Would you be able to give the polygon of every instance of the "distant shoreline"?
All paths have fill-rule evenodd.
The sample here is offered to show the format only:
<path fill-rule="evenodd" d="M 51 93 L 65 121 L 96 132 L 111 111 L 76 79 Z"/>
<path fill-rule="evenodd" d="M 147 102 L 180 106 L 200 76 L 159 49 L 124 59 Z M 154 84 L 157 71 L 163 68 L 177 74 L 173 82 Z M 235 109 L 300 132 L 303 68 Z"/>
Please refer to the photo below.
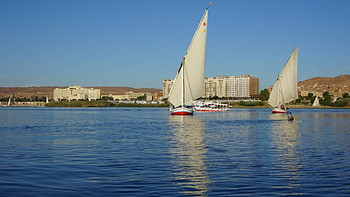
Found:
<path fill-rule="evenodd" d="M 145 104 L 135 103 L 114 103 L 106 101 L 100 100 L 95 100 L 93 101 L 65 101 L 51 102 L 46 104 L 45 107 L 167 107 L 170 105 L 166 104 L 155 104 L 149 103 Z"/>
<path fill-rule="evenodd" d="M 56 101 L 48 103 L 42 102 L 24 102 L 12 103 L 12 107 L 150 107 L 167 108 L 171 107 L 169 103 L 154 103 L 143 101 L 144 103 L 136 101 L 127 103 L 123 102 L 113 102 L 105 100 L 94 100 L 90 101 L 84 100 L 77 101 Z M 242 102 L 244 103 L 236 102 L 230 102 L 231 109 L 249 108 L 253 108 L 260 109 L 258 108 L 266 109 L 270 109 L 269 105 L 265 102 L 257 101 L 259 102 Z M 291 109 L 350 109 L 350 105 L 342 106 L 344 107 L 328 106 L 322 106 L 300 105 L 286 105 Z M 3 103 L 0 107 L 6 107 L 7 103 Z"/>
<path fill-rule="evenodd" d="M 313 106 L 297 105 L 289 105 L 288 107 L 291 109 L 350 109 L 350 106 L 339 107 L 325 106 Z M 231 108 L 263 108 L 268 109 L 271 107 L 265 106 L 235 106 Z"/>
<path fill-rule="evenodd" d="M 127 103 L 120 103 L 111 105 L 95 104 L 78 104 L 74 103 L 68 104 L 56 104 L 52 104 L 48 103 L 50 104 L 36 106 L 34 105 L 13 105 L 9 107 L 60 107 L 81 108 L 94 108 L 115 107 L 121 107 L 140 108 L 169 108 L 169 104 L 147 104 Z M 350 109 L 350 106 L 339 107 L 325 106 L 318 106 L 316 107 L 312 106 L 294 105 L 290 105 L 292 106 L 287 106 L 291 109 Z M 267 106 L 234 106 L 229 109 L 271 109 Z M 8 107 L 6 106 L 0 106 L 1 107 Z"/>

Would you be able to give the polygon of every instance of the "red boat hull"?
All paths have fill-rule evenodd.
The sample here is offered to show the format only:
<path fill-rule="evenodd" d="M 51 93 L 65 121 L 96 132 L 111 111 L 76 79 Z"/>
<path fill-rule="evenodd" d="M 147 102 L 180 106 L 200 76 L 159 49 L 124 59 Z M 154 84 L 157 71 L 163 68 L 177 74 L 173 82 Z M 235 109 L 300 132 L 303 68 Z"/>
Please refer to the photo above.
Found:
<path fill-rule="evenodd" d="M 272 113 L 287 113 L 290 111 L 288 109 L 275 108 L 271 109 L 272 111 Z"/>
<path fill-rule="evenodd" d="M 170 109 L 171 115 L 183 115 L 181 116 L 188 115 L 193 115 L 193 108 L 181 107 L 177 107 L 179 108 L 174 108 Z"/>
<path fill-rule="evenodd" d="M 185 112 L 173 112 L 175 113 L 171 113 L 171 115 L 193 115 L 193 113 Z"/>

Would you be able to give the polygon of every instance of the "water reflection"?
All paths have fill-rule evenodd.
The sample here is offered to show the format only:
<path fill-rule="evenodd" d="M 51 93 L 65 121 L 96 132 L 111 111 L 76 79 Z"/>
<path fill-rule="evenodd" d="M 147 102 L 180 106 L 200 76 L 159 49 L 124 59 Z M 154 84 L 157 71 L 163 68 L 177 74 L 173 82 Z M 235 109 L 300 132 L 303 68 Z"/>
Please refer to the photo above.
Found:
<path fill-rule="evenodd" d="M 306 119 L 309 121 L 304 123 L 303 124 L 308 126 L 308 130 L 310 131 L 317 132 L 319 135 L 321 131 L 323 133 L 326 131 L 333 136 L 334 136 L 334 132 L 338 133 L 342 135 L 348 132 L 349 128 L 349 126 L 350 114 L 348 110 L 345 114 L 345 112 L 327 111 L 328 112 L 315 110 L 307 113 L 301 113 L 297 116 L 300 116 L 300 119 Z"/>
<path fill-rule="evenodd" d="M 298 120 L 292 121 L 288 121 L 286 114 L 272 114 L 268 117 L 273 120 L 278 120 L 273 123 L 272 135 L 273 141 L 273 146 L 275 147 L 276 165 L 276 176 L 283 180 L 278 187 L 288 189 L 291 195 L 303 195 L 298 192 L 296 193 L 292 191 L 301 186 L 300 181 L 302 174 L 301 172 L 302 168 L 301 162 L 300 155 L 298 148 L 300 144 L 300 133 L 298 133 Z M 281 184 L 286 181 L 286 186 Z"/>
<path fill-rule="evenodd" d="M 181 193 L 192 195 L 197 195 L 204 196 L 208 190 L 208 186 L 210 182 L 208 175 L 206 163 L 206 155 L 207 149 L 204 142 L 204 132 L 205 124 L 200 118 L 191 116 L 171 116 L 169 120 L 170 124 L 173 129 L 173 137 L 172 142 L 174 143 L 174 147 L 171 151 L 175 158 L 175 167 L 176 165 L 175 175 L 178 183 L 183 189 Z"/>

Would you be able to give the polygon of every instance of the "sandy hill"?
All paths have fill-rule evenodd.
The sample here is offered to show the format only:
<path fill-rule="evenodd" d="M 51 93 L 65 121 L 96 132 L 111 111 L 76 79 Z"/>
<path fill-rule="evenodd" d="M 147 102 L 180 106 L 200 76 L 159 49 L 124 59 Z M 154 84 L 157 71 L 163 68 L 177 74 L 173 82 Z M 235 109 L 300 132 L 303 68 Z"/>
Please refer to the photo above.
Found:
<path fill-rule="evenodd" d="M 58 87 L 51 86 L 47 87 L 0 87 L 0 98 L 6 98 L 10 96 L 8 95 L 15 94 L 16 97 L 21 98 L 30 98 L 35 96 L 42 97 L 48 96 L 50 100 L 51 99 L 53 98 L 53 92 L 55 88 L 68 88 L 66 87 Z M 123 93 L 131 91 L 136 92 L 157 92 L 161 91 L 160 89 L 150 88 L 142 88 L 120 87 L 112 87 L 105 86 L 101 87 L 85 87 L 88 88 L 101 89 L 101 95 L 116 94 L 123 94 Z"/>
<path fill-rule="evenodd" d="M 299 91 L 317 93 L 319 97 L 323 92 L 327 91 L 332 94 L 338 96 L 342 96 L 342 94 L 346 92 L 350 94 L 350 75 L 339 75 L 341 76 L 333 77 L 317 77 L 303 81 L 302 81 L 298 83 L 298 87 Z"/>

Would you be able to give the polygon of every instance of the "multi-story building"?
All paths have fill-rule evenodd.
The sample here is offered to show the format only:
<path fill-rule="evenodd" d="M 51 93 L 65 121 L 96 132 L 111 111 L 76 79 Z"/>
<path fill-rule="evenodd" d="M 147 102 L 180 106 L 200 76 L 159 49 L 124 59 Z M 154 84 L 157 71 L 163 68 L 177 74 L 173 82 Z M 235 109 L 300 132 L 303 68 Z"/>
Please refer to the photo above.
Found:
<path fill-rule="evenodd" d="M 259 78 L 255 78 L 251 75 L 241 75 L 239 76 L 229 76 L 209 77 L 205 79 L 204 98 L 208 98 L 216 96 L 220 98 L 241 98 L 245 99 L 250 98 L 259 98 Z M 168 80 L 163 80 L 163 93 L 165 98 L 167 97 L 170 91 L 173 80 L 166 79 Z"/>
<path fill-rule="evenodd" d="M 214 78 L 216 77 L 207 77 L 209 78 L 205 78 L 205 85 L 204 92 L 205 90 L 204 97 L 207 98 L 214 97 L 216 95 L 217 91 L 217 82 L 216 84 L 217 80 Z"/>
<path fill-rule="evenodd" d="M 68 88 L 62 89 L 58 88 L 54 89 L 54 100 L 57 101 L 62 100 L 66 100 L 70 101 L 71 100 L 75 100 L 88 99 L 89 101 L 99 99 L 100 97 L 100 89 L 86 88 L 84 88 L 80 86 L 69 86 Z"/>
<path fill-rule="evenodd" d="M 152 100 L 153 98 L 153 97 L 152 93 L 136 93 L 132 91 L 128 91 L 130 92 L 125 92 L 124 94 L 116 95 L 108 94 L 110 95 L 104 95 L 102 96 L 112 97 L 114 101 L 115 100 L 134 100 L 138 98 L 138 97 L 142 97 L 146 95 L 146 100 Z"/>
<path fill-rule="evenodd" d="M 228 90 L 228 92 L 227 97 L 232 98 L 249 98 L 250 96 L 249 87 L 250 77 L 247 75 L 243 75 L 239 76 L 231 76 L 227 78 Z"/>
<path fill-rule="evenodd" d="M 166 79 L 164 80 L 163 81 L 163 86 L 162 90 L 163 94 L 163 98 L 167 98 L 169 94 L 174 81 L 175 80 L 170 79 Z"/>
<path fill-rule="evenodd" d="M 250 78 L 249 87 L 250 91 L 249 89 L 250 94 L 249 92 L 250 95 L 248 95 L 252 98 L 258 99 L 260 98 L 259 83 L 259 78 L 254 78 L 254 77 L 250 75 L 251 76 Z"/>
<path fill-rule="evenodd" d="M 216 96 L 221 97 L 219 98 L 226 97 L 227 95 L 227 77 L 225 76 L 220 76 L 216 77 L 209 77 L 205 79 L 205 92 L 204 97 L 207 98 L 213 97 Z"/>
<path fill-rule="evenodd" d="M 145 92 L 136 93 L 132 91 L 128 91 L 130 92 L 125 92 L 124 94 L 116 95 L 108 94 L 110 95 L 102 95 L 102 97 L 110 97 L 114 99 L 112 100 L 135 100 L 139 98 L 140 97 L 146 97 L 144 98 L 148 101 L 153 101 L 158 99 L 158 94 L 160 93 L 153 93 L 149 92 L 143 93 Z"/>
<path fill-rule="evenodd" d="M 259 97 L 259 79 L 255 78 L 251 75 L 242 75 L 238 76 L 231 76 L 227 77 L 227 97 L 230 98 L 255 98 Z"/>
<path fill-rule="evenodd" d="M 162 91 L 158 92 L 155 92 L 153 95 L 153 101 L 159 101 L 163 99 L 163 95 Z"/>
<path fill-rule="evenodd" d="M 216 89 L 216 96 L 218 96 L 220 98 L 227 97 L 227 77 L 225 76 L 221 76 L 219 77 L 215 77 L 216 79 L 217 88 Z"/>

